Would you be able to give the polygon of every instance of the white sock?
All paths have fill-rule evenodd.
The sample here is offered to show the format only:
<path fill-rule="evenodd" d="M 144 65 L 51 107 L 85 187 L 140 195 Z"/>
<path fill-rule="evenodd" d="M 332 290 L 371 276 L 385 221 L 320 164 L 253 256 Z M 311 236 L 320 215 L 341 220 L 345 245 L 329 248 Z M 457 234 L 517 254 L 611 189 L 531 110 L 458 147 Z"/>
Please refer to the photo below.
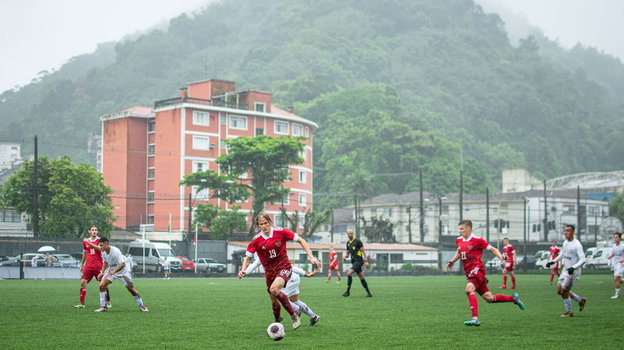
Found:
<path fill-rule="evenodd" d="M 618 296 L 620 295 L 620 288 L 616 288 L 615 291 L 615 295 Z"/>
<path fill-rule="evenodd" d="M 138 294 L 137 296 L 133 296 L 133 297 L 137 303 L 139 307 L 140 306 L 143 306 L 143 304 L 142 300 Z"/>
<path fill-rule="evenodd" d="M 581 303 L 582 302 L 582 298 L 578 295 L 570 293 L 571 294 L 571 298 L 577 302 L 577 303 Z"/>
<path fill-rule="evenodd" d="M 572 306 L 571 299 L 569 298 L 562 300 L 564 301 L 564 305 L 567 313 L 573 313 L 572 308 Z"/>
<path fill-rule="evenodd" d="M 305 303 L 300 300 L 294 303 L 301 307 L 306 314 L 311 318 L 314 318 L 316 315 Z"/>
<path fill-rule="evenodd" d="M 101 307 L 105 307 L 106 305 L 106 292 L 99 292 L 100 298 L 100 305 Z"/>
<path fill-rule="evenodd" d="M 298 311 L 300 307 L 299 305 L 294 302 L 291 301 L 290 303 L 292 308 L 295 313 L 298 313 Z"/>

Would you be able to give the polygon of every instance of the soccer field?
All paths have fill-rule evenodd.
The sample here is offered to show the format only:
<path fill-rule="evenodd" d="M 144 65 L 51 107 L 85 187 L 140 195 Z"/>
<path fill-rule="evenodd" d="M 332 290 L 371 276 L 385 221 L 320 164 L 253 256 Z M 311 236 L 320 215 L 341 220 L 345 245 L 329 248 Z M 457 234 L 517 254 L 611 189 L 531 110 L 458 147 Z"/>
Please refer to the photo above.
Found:
<path fill-rule="evenodd" d="M 73 305 L 78 302 L 79 280 L 0 280 L 0 343 L 3 349 L 37 349 L 111 348 L 226 349 L 276 348 L 287 349 L 356 349 L 514 348 L 519 349 L 613 349 L 622 345 L 623 299 L 612 300 L 613 290 L 612 275 L 583 275 L 573 290 L 588 299 L 585 310 L 578 313 L 578 304 L 574 303 L 574 318 L 559 318 L 564 311 L 563 303 L 554 286 L 547 285 L 549 274 L 539 275 L 518 275 L 518 292 L 527 309 L 522 311 L 512 303 L 488 304 L 479 298 L 481 327 L 465 327 L 462 322 L 471 317 L 467 298 L 464 292 L 465 280 L 464 276 L 375 277 L 367 278 L 373 297 L 368 299 L 358 280 L 354 280 L 350 298 L 341 297 L 347 283 L 325 283 L 323 277 L 302 279 L 300 296 L 322 319 L 313 327 L 308 327 L 309 318 L 302 314 L 302 327 L 293 331 L 290 322 L 285 322 L 286 337 L 278 343 L 269 339 L 265 332 L 273 317 L 263 278 L 246 278 L 240 281 L 233 278 L 189 279 L 136 279 L 135 284 L 150 312 L 140 312 L 128 291 L 117 281 L 111 286 L 112 308 L 107 313 L 93 313 L 99 302 L 96 284 L 92 282 L 87 286 L 86 309 L 73 309 Z M 491 275 L 489 285 L 496 294 L 502 279 L 501 275 Z M 286 321 L 289 316 L 282 310 Z"/>

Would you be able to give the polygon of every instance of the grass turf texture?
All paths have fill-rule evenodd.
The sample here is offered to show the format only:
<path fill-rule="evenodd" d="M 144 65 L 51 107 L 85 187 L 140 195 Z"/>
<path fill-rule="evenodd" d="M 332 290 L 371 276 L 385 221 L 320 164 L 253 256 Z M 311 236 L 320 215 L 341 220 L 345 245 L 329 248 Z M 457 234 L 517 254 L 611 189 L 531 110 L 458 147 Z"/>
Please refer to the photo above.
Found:
<path fill-rule="evenodd" d="M 86 309 L 73 309 L 78 300 L 79 280 L 0 280 L 0 343 L 3 349 L 29 349 L 114 348 L 225 349 L 272 348 L 291 349 L 358 348 L 362 349 L 509 348 L 561 349 L 563 343 L 565 348 L 594 349 L 611 348 L 624 339 L 621 330 L 624 299 L 611 300 L 614 291 L 612 275 L 584 275 L 573 289 L 588 300 L 585 310 L 578 313 L 578 304 L 573 301 L 574 317 L 565 319 L 559 317 L 564 311 L 563 303 L 554 286 L 547 285 L 550 275 L 517 275 L 518 291 L 527 308 L 524 312 L 512 303 L 488 304 L 479 297 L 480 327 L 465 327 L 462 322 L 471 318 L 468 301 L 464 292 L 465 280 L 464 276 L 378 277 L 366 278 L 374 298 L 367 298 L 359 280 L 354 279 L 350 298 L 341 297 L 346 287 L 346 277 L 341 284 L 324 283 L 325 278 L 302 278 L 300 297 L 322 318 L 316 326 L 308 327 L 309 317 L 302 315 L 302 328 L 293 331 L 290 322 L 284 322 L 287 337 L 276 343 L 266 336 L 266 329 L 273 319 L 264 279 L 254 278 L 170 279 L 136 279 L 135 284 L 150 312 L 140 312 L 129 292 L 118 282 L 111 284 L 112 308 L 107 313 L 93 313 L 100 303 L 96 283 L 92 282 L 87 286 Z M 491 275 L 489 286 L 496 295 L 502 280 L 502 275 Z M 512 294 L 512 290 L 503 290 L 503 294 Z M 285 320 L 291 320 L 283 309 Z"/>

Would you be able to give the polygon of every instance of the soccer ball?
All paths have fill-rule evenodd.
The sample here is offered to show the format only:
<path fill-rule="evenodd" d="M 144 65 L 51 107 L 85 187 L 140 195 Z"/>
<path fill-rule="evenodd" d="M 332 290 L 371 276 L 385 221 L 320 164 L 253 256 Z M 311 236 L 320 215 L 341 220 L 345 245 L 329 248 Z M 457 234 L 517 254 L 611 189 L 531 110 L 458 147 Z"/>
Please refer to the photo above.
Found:
<path fill-rule="evenodd" d="M 275 322 L 269 325 L 267 329 L 267 333 L 269 337 L 273 340 L 277 341 L 283 339 L 285 335 L 285 331 L 284 326 L 280 323 Z"/>

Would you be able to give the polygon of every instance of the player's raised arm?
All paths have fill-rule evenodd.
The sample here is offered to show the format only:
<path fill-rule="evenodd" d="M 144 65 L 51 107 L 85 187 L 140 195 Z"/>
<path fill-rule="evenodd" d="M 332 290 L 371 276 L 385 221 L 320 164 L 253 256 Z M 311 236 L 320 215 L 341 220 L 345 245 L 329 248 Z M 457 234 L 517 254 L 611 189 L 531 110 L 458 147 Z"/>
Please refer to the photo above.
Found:
<path fill-rule="evenodd" d="M 247 256 L 246 256 L 241 270 L 238 275 L 238 279 L 242 279 L 245 276 L 247 267 L 249 266 L 251 259 L 251 257 Z"/>
<path fill-rule="evenodd" d="M 316 257 L 314 257 L 306 241 L 300 236 L 299 235 L 297 240 L 308 255 L 312 264 L 316 265 L 319 269 L 321 268 L 321 264 Z"/>

